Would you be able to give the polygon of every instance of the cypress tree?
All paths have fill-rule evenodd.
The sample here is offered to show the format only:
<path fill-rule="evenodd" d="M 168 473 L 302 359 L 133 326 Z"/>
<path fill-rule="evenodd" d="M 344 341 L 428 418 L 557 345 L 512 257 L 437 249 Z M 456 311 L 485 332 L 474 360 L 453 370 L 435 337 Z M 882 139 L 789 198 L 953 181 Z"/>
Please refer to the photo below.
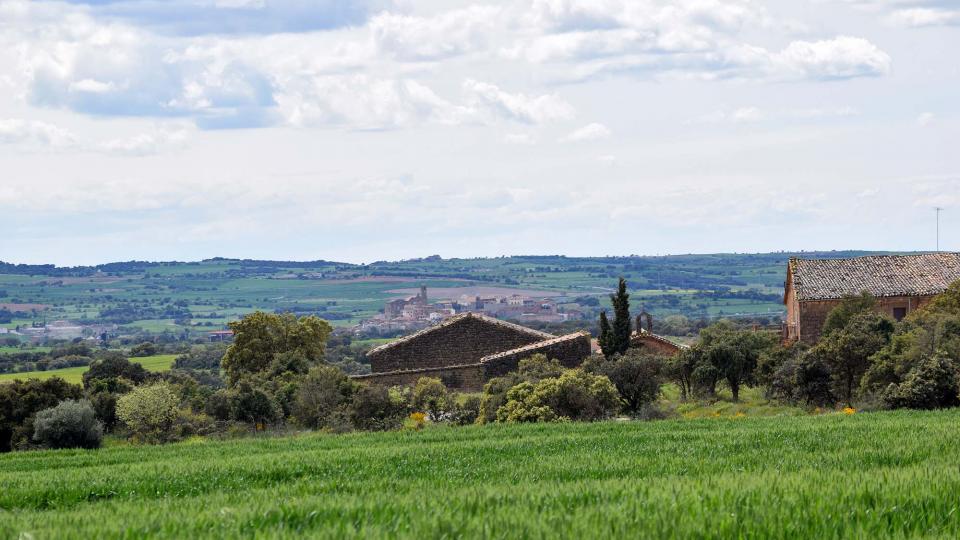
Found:
<path fill-rule="evenodd" d="M 607 318 L 605 310 L 600 312 L 600 332 L 598 340 L 598 343 L 604 356 L 609 359 L 615 353 L 611 339 L 613 335 L 611 331 L 611 327 Z"/>
<path fill-rule="evenodd" d="M 613 352 L 622 354 L 626 352 L 630 345 L 631 321 L 629 307 L 629 296 L 625 279 L 621 277 L 619 280 L 617 293 L 611 296 L 614 312 L 614 319 L 612 327 L 612 336 L 611 340 Z"/>

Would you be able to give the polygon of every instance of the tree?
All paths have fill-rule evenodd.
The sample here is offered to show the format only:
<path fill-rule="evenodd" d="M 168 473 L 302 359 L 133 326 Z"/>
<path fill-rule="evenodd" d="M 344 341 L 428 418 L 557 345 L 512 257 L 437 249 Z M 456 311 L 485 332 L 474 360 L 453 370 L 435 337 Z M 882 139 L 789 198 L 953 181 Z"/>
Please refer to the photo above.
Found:
<path fill-rule="evenodd" d="M 34 432 L 33 439 L 46 447 L 55 449 L 68 448 L 82 448 L 91 449 L 100 447 L 103 434 L 103 426 L 96 418 L 95 412 L 90 403 L 86 401 L 65 400 L 54 407 L 43 410 L 37 413 L 34 423 Z"/>
<path fill-rule="evenodd" d="M 84 388 L 90 389 L 96 380 L 107 381 L 114 379 L 124 379 L 138 385 L 145 381 L 150 373 L 138 363 L 132 363 L 120 353 L 108 352 L 99 359 L 90 364 L 89 368 L 82 376 Z"/>
<path fill-rule="evenodd" d="M 603 354 L 606 358 L 612 357 L 615 353 L 615 346 L 613 333 L 605 311 L 605 310 L 600 313 L 599 325 L 600 329 L 598 340 L 598 344 Z"/>
<path fill-rule="evenodd" d="M 506 404 L 497 411 L 497 421 L 502 422 L 527 422 L 550 421 L 561 419 L 590 421 L 608 418 L 620 410 L 620 397 L 614 384 L 605 376 L 591 374 L 582 369 L 572 369 L 564 372 L 560 377 L 544 379 L 537 383 L 523 382 L 508 390 Z"/>
<path fill-rule="evenodd" d="M 630 346 L 631 320 L 629 306 L 629 296 L 625 279 L 619 278 L 617 293 L 610 296 L 614 311 L 614 319 L 612 327 L 612 344 L 613 352 L 621 354 L 625 353 Z"/>
<path fill-rule="evenodd" d="M 0 384 L 0 452 L 8 452 L 16 448 L 28 446 L 34 429 L 34 417 L 40 411 L 54 406 L 66 399 L 80 399 L 83 391 L 79 385 L 70 384 L 58 377 L 45 380 L 32 379 L 26 380 L 15 380 L 9 383 Z"/>
<path fill-rule="evenodd" d="M 624 404 L 624 409 L 631 413 L 637 413 L 645 406 L 655 401 L 660 392 L 664 367 L 664 359 L 658 356 L 642 352 L 636 349 L 630 349 L 623 355 L 617 355 L 613 359 L 592 364 L 588 367 L 593 373 L 606 376 L 615 386 Z"/>
<path fill-rule="evenodd" d="M 257 311 L 229 324 L 234 333 L 234 342 L 227 350 L 222 361 L 222 367 L 227 376 L 229 386 L 236 386 L 244 376 L 263 374 L 278 366 L 289 366 L 291 358 L 304 360 L 295 364 L 295 369 L 304 370 L 323 361 L 325 344 L 332 330 L 330 324 L 314 316 L 309 316 L 298 318 L 291 314 L 274 314 Z"/>
<path fill-rule="evenodd" d="M 179 401 L 176 394 L 168 383 L 163 382 L 136 388 L 118 399 L 116 406 L 117 417 L 130 429 L 134 437 L 145 442 L 167 442 L 174 437 L 172 428 L 177 416 Z"/>
<path fill-rule="evenodd" d="M 876 309 L 877 303 L 876 298 L 868 292 L 864 291 L 859 295 L 845 297 L 838 306 L 834 308 L 828 313 L 821 331 L 821 335 L 824 336 L 834 331 L 843 329 L 855 315 L 865 311 L 871 311 Z"/>
<path fill-rule="evenodd" d="M 861 311 L 851 317 L 843 328 L 834 330 L 825 336 L 820 341 L 811 351 L 822 359 L 831 372 L 837 396 L 851 407 L 856 390 L 860 386 L 862 378 L 871 366 L 873 356 L 887 345 L 894 330 L 894 323 L 886 316 L 873 311 Z"/>
<path fill-rule="evenodd" d="M 440 379 L 426 377 L 422 377 L 417 380 L 413 390 L 412 401 L 412 405 L 415 410 L 426 413 L 432 421 L 438 421 L 444 418 L 453 408 L 454 403 L 447 389 Z"/>
<path fill-rule="evenodd" d="M 739 393 L 741 386 L 754 384 L 757 364 L 762 353 L 773 345 L 773 339 L 769 335 L 758 332 L 738 330 L 730 321 L 719 321 L 701 331 L 698 347 L 702 352 L 703 358 L 714 368 L 721 379 L 725 381 L 731 390 L 733 401 L 739 401 Z"/>
<path fill-rule="evenodd" d="M 315 429 L 333 429 L 340 424 L 336 417 L 348 414 L 349 405 L 352 401 L 358 385 L 353 381 L 340 369 L 332 366 L 314 366 L 303 379 L 296 393 L 292 409 L 292 413 L 298 424 L 304 427 Z"/>
<path fill-rule="evenodd" d="M 155 343 L 149 342 L 143 342 L 131 348 L 130 356 L 135 357 L 144 357 L 153 356 L 158 354 L 158 349 Z"/>
<path fill-rule="evenodd" d="M 934 409 L 960 406 L 958 375 L 954 362 L 942 355 L 936 355 L 922 361 L 907 374 L 902 383 L 895 385 L 891 384 L 884 393 L 884 401 L 892 408 Z"/>

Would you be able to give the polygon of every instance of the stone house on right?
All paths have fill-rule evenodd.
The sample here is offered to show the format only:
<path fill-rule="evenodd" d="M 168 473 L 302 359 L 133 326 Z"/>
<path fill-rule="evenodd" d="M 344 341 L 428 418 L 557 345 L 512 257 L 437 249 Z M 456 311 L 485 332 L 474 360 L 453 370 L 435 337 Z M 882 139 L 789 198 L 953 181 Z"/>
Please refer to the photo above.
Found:
<path fill-rule="evenodd" d="M 846 297 L 860 294 L 865 291 L 877 298 L 879 309 L 899 321 L 910 312 L 921 307 L 960 278 L 960 253 L 926 253 L 928 254 L 868 256 L 846 259 L 811 259 L 791 258 L 788 264 L 784 295 L 787 314 L 783 327 L 783 341 L 802 341 L 811 345 L 819 339 L 827 314 Z"/>

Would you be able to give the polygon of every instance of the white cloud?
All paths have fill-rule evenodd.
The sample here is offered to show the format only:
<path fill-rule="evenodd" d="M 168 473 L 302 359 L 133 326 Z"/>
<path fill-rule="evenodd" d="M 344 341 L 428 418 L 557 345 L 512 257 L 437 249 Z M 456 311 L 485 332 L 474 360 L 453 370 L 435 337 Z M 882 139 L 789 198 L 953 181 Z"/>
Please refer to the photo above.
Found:
<path fill-rule="evenodd" d="M 536 138 L 533 134 L 527 133 L 506 133 L 503 138 L 504 143 L 518 145 L 531 145 L 536 143 Z"/>
<path fill-rule="evenodd" d="M 960 24 L 960 10 L 936 8 L 910 8 L 908 9 L 900 9 L 895 11 L 889 15 L 888 20 L 895 25 L 914 27 L 939 26 Z"/>
<path fill-rule="evenodd" d="M 61 149 L 73 148 L 78 145 L 77 137 L 70 131 L 55 125 L 40 121 L 35 121 L 20 119 L 0 119 L 0 144 L 23 144 Z"/>
<path fill-rule="evenodd" d="M 573 106 L 555 94 L 529 95 L 522 93 L 507 93 L 495 85 L 468 78 L 462 85 L 466 105 L 478 113 L 489 118 L 498 118 L 520 122 L 533 124 L 558 120 L 566 120 L 574 117 L 575 113 Z"/>
<path fill-rule="evenodd" d="M 129 156 L 142 156 L 158 154 L 168 150 L 183 147 L 187 137 L 186 129 L 174 130 L 162 129 L 152 133 L 141 133 L 128 137 L 109 140 L 98 145 L 98 149 L 108 153 Z"/>
<path fill-rule="evenodd" d="M 793 41 L 781 52 L 772 57 L 776 68 L 788 70 L 792 74 L 799 78 L 828 79 L 843 79 L 868 76 L 878 76 L 887 74 L 890 70 L 891 60 L 890 56 L 865 39 L 846 36 L 840 36 L 833 39 L 812 42 L 806 41 Z"/>
<path fill-rule="evenodd" d="M 561 138 L 561 142 L 573 142 L 590 141 L 608 138 L 612 132 L 604 125 L 600 123 L 590 123 L 568 134 Z"/>
<path fill-rule="evenodd" d="M 448 12 L 431 17 L 421 17 L 395 14 L 384 12 L 373 18 L 369 24 L 370 32 L 378 49 L 399 59 L 416 61 L 429 60 L 436 60 L 481 49 L 487 45 L 488 38 L 495 28 L 497 19 L 501 12 L 501 8 L 493 6 L 471 6 L 467 8 Z"/>
<path fill-rule="evenodd" d="M 935 117 L 933 113 L 928 112 L 924 112 L 919 115 L 916 120 L 917 125 L 921 127 L 925 127 L 929 125 L 934 121 Z"/>

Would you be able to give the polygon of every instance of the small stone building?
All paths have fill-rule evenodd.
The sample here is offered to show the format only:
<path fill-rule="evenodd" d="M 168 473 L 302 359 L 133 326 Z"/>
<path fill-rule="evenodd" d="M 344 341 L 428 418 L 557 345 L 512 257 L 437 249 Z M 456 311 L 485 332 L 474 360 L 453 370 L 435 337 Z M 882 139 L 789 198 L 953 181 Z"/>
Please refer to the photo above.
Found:
<path fill-rule="evenodd" d="M 811 344 L 817 341 L 828 313 L 846 297 L 858 295 L 865 291 L 877 298 L 879 310 L 898 320 L 929 302 L 934 296 L 944 291 L 952 283 L 960 279 L 960 253 L 931 253 L 926 254 L 895 256 L 870 256 L 847 259 L 809 259 L 791 258 L 788 264 L 784 296 L 787 314 L 783 329 L 783 340 L 788 341 L 798 340 Z"/>
<path fill-rule="evenodd" d="M 516 369 L 520 360 L 541 353 L 567 367 L 575 367 L 590 355 L 590 335 L 586 332 L 579 332 L 559 337 L 511 323 L 475 313 L 465 313 L 448 319 L 439 324 L 373 349 L 367 354 L 373 373 L 354 378 L 384 385 L 411 384 L 421 377 L 438 377 L 449 387 L 478 392 L 489 378 L 500 376 Z"/>

